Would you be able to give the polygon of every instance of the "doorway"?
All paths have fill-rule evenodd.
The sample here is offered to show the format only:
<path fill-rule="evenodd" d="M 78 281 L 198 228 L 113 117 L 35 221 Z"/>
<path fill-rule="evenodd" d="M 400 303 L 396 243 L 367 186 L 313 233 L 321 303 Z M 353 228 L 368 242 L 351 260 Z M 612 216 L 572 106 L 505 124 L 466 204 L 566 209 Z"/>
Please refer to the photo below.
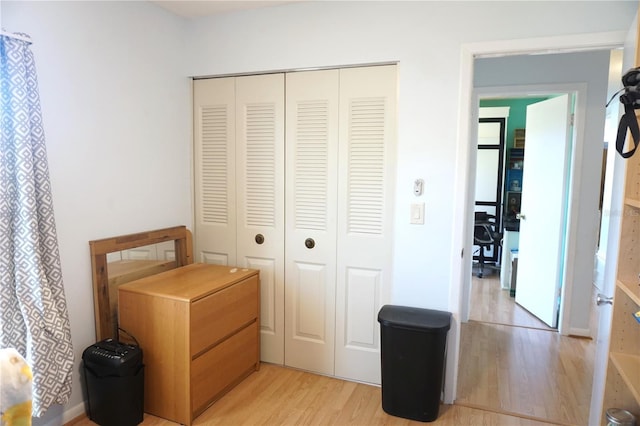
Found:
<path fill-rule="evenodd" d="M 570 147 L 566 161 L 566 198 L 557 202 L 566 206 L 554 209 L 555 214 L 564 216 L 557 219 L 565 222 L 558 226 L 555 235 L 543 238 L 556 242 L 555 251 L 557 255 L 557 269 L 546 279 L 551 280 L 556 276 L 562 285 L 558 294 L 559 304 L 558 308 L 559 320 L 557 324 L 547 321 L 550 328 L 556 328 L 563 334 L 590 336 L 587 320 L 586 329 L 581 331 L 573 329 L 569 318 L 572 308 L 590 310 L 589 300 L 583 300 L 581 305 L 571 306 L 576 301 L 569 297 L 573 291 L 574 272 L 578 264 L 592 271 L 596 247 L 594 243 L 592 255 L 581 258 L 578 262 L 570 249 L 575 243 L 579 213 L 578 208 L 571 201 L 580 190 L 577 184 L 580 180 L 580 164 L 583 153 L 580 136 L 584 132 L 579 126 L 584 117 L 580 111 L 584 111 L 586 99 L 586 86 L 582 84 L 551 85 L 533 85 L 494 87 L 483 87 L 475 90 L 474 103 L 477 109 L 481 104 L 481 100 L 490 99 L 494 102 L 519 102 L 523 111 L 522 123 L 526 122 L 526 109 L 529 105 L 540 104 L 546 100 L 563 94 L 575 97 L 576 123 L 571 140 L 566 140 Z M 472 280 L 470 275 L 466 277 L 469 298 L 465 303 L 470 309 L 463 318 L 468 319 L 472 304 L 471 295 Z M 507 151 L 513 144 L 513 134 L 507 134 Z M 518 123 L 517 112 L 509 118 Z M 527 278 L 535 279 L 538 272 L 533 272 Z M 502 262 L 509 261 L 511 256 L 502 256 Z M 547 229 L 538 227 L 538 233 L 546 233 Z M 497 273 L 507 274 L 507 268 L 502 268 Z M 540 271 L 544 271 L 544 264 L 540 263 Z M 563 182 L 557 182 L 558 186 L 565 186 Z M 506 287 L 505 280 L 502 280 L 502 287 Z M 545 246 L 538 251 L 545 252 Z M 526 123 L 517 126 L 526 127 Z M 588 280 L 590 289 L 591 283 L 589 276 Z M 544 165 L 540 173 L 544 173 Z M 499 230 L 504 233 L 504 227 Z"/>
<path fill-rule="evenodd" d="M 573 94 L 560 95 L 551 93 L 537 96 L 495 98 L 492 94 L 479 96 L 478 148 L 477 154 L 474 238 L 483 227 L 477 216 L 479 210 L 495 216 L 496 240 L 502 243 L 495 246 L 494 252 L 501 251 L 500 257 L 494 253 L 492 267 L 477 261 L 475 254 L 479 249 L 474 245 L 474 276 L 472 282 L 470 319 L 503 323 L 516 322 L 512 325 L 537 326 L 544 329 L 556 329 L 559 298 L 555 296 L 561 283 L 558 271 L 563 266 L 562 251 L 566 230 L 566 201 L 565 190 L 570 161 L 572 138 L 569 124 Z M 488 120 L 502 120 L 506 129 L 501 132 L 500 143 L 489 144 L 483 134 Z M 499 146 L 504 153 L 504 160 L 488 162 L 484 153 Z M 499 201 L 504 199 L 504 204 L 495 207 L 486 201 L 489 186 L 493 187 L 492 196 Z M 491 168 L 496 179 L 488 181 L 486 168 Z M 526 217 L 521 219 L 521 202 L 524 198 Z M 524 247 L 521 246 L 521 222 L 524 230 Z M 520 291 L 516 293 L 517 275 L 520 275 Z M 523 178 L 523 171 L 528 175 L 526 186 Z M 522 186 L 529 188 L 523 197 Z M 528 255 L 524 258 L 520 255 L 521 249 Z M 478 303 L 477 298 L 482 298 L 486 303 Z M 530 320 L 529 311 L 536 317 Z"/>
<path fill-rule="evenodd" d="M 473 262 L 476 267 L 476 275 L 481 278 L 486 272 L 490 275 L 499 263 L 500 249 L 500 235 L 503 202 L 504 162 L 506 127 L 508 112 L 508 108 L 480 108 L 478 131 L 476 175 L 475 187 L 474 230 Z"/>
<path fill-rule="evenodd" d="M 560 309 L 559 331 L 563 334 L 591 337 L 589 319 L 591 308 L 591 289 L 593 282 L 593 270 L 599 220 L 597 212 L 599 196 L 601 159 L 602 155 L 602 136 L 604 132 L 604 118 L 601 99 L 606 97 L 608 71 L 610 55 L 609 49 L 599 51 L 564 53 L 541 55 L 526 55 L 477 59 L 474 74 L 475 87 L 473 91 L 472 104 L 477 106 L 481 97 L 505 98 L 539 96 L 551 94 L 576 93 L 574 136 L 576 142 L 571 153 L 571 170 L 567 195 L 568 207 L 566 236 L 563 247 L 565 262 L 561 270 L 563 286 L 562 291 L 564 302 Z M 461 320 L 467 321 L 470 304 L 471 269 L 469 265 L 461 278 L 464 282 L 462 289 Z M 472 214 L 468 208 L 465 221 L 469 226 L 465 232 L 465 250 L 471 250 Z M 470 139 L 475 147 L 476 136 L 477 110 L 472 110 Z M 470 152 L 470 175 L 475 176 L 475 150 Z M 475 200 L 472 194 L 466 205 L 471 206 Z M 468 188 L 474 188 L 473 179 Z M 506 85 L 497 85 L 501 81 L 505 81 Z M 556 83 L 564 80 L 568 83 Z"/>
<path fill-rule="evenodd" d="M 500 272 L 481 278 L 472 276 L 470 295 L 472 299 L 469 322 L 462 325 L 459 388 L 457 404 L 515 414 L 542 421 L 546 420 L 572 424 L 586 424 L 588 414 L 581 408 L 589 404 L 595 344 L 590 340 L 564 336 L 522 308 L 523 302 L 516 303 L 507 289 L 502 289 L 498 277 Z M 561 98 L 567 99 L 566 95 L 559 96 L 555 93 L 538 93 L 535 101 L 529 101 L 529 105 L 545 104 Z M 524 170 L 539 170 L 531 161 L 542 162 L 543 168 L 552 162 L 538 156 L 527 156 L 525 143 Z M 547 205 L 545 210 L 557 213 L 558 221 L 563 221 L 569 207 L 565 199 L 561 199 L 556 210 Z M 548 175 L 562 176 L 571 168 L 570 157 L 562 157 L 556 173 L 546 169 Z M 577 356 L 579 364 L 574 372 L 565 370 L 560 360 Z M 558 242 L 567 240 L 565 225 L 556 230 Z M 540 151 L 536 137 L 532 135 L 530 148 L 532 152 Z M 542 181 L 546 177 L 538 175 L 534 180 L 530 173 L 527 183 Z M 564 138 L 569 147 L 573 145 L 571 134 L 565 133 Z M 566 257 L 560 254 L 560 265 L 565 264 Z M 484 304 L 488 304 L 490 309 L 479 309 Z M 517 114 L 509 115 L 514 121 Z M 524 173 L 521 183 L 525 184 Z M 523 92 L 514 94 L 521 97 Z M 530 252 L 529 256 L 537 255 Z"/>
<path fill-rule="evenodd" d="M 477 105 L 479 97 L 490 93 L 502 97 L 513 96 L 517 94 L 524 95 L 569 92 L 577 92 L 576 137 L 577 143 L 572 153 L 571 191 L 576 195 L 590 190 L 595 193 L 594 205 L 597 205 L 598 191 L 594 191 L 595 186 L 599 187 L 600 179 L 593 180 L 585 168 L 587 162 L 591 163 L 595 151 L 601 157 L 603 128 L 593 130 L 592 126 L 597 120 L 591 115 L 591 106 L 587 107 L 588 102 L 585 87 L 571 81 L 588 81 L 575 76 L 566 79 L 567 83 L 561 85 L 556 82 L 565 80 L 554 73 L 554 67 L 550 65 L 540 67 L 521 65 L 521 72 L 513 71 L 512 74 L 518 76 L 511 82 L 501 82 L 496 78 L 481 88 L 477 87 L 478 75 L 473 75 L 476 86 L 472 100 L 472 105 Z M 562 334 L 590 336 L 588 319 L 583 324 L 575 315 L 576 311 L 583 310 L 588 318 L 590 312 L 593 263 L 585 265 L 577 246 L 581 250 L 589 248 L 590 240 L 583 244 L 577 241 L 578 218 L 582 218 L 584 213 L 579 211 L 585 206 L 576 205 L 575 201 L 578 197 L 569 197 L 569 208 L 567 237 L 565 241 L 566 262 L 562 271 L 566 284 L 563 290 L 565 302 L 561 311 L 561 320 L 559 326 L 563 334 L 546 332 L 546 334 L 558 339 L 563 339 Z M 471 268 L 467 267 L 462 279 L 468 281 L 469 287 L 462 287 L 461 319 L 465 322 L 469 317 L 470 304 L 465 303 L 471 300 L 466 298 L 466 293 L 471 291 Z M 536 72 L 541 75 L 540 69 L 548 70 L 551 75 L 548 83 L 540 82 L 531 76 Z M 606 62 L 602 65 L 605 69 L 600 78 L 604 87 L 604 92 L 606 97 L 606 78 L 608 67 L 608 50 L 605 54 Z M 584 269 L 588 272 L 586 280 L 582 280 L 578 266 L 584 264 Z M 504 56 L 488 59 L 501 64 L 496 67 L 504 67 Z M 474 126 L 478 118 L 474 111 L 470 127 L 472 134 L 475 130 Z M 561 53 L 554 55 L 565 60 L 576 53 Z M 591 95 L 595 84 L 589 80 L 587 84 Z M 460 374 L 463 374 L 464 359 L 460 358 Z M 596 134 L 599 140 L 585 141 L 590 136 Z M 586 294 L 584 300 L 575 297 L 578 292 Z M 558 362 L 548 355 L 543 358 L 548 362 Z M 469 163 L 475 165 L 474 153 L 470 155 Z M 597 230 L 599 220 L 595 219 L 591 225 Z M 579 228 L 583 233 L 586 224 L 581 221 Z M 462 353 L 468 353 L 461 340 Z M 588 291 L 579 286 L 587 283 Z M 504 76 L 504 69 L 502 73 L 493 73 L 499 76 Z M 470 216 L 466 217 L 467 224 L 471 222 Z M 470 225 L 466 232 L 467 238 L 469 234 Z M 473 201 L 469 200 L 467 205 L 471 206 Z M 519 57 L 525 63 L 527 58 Z M 509 87 L 499 84 L 513 84 Z M 600 126 L 605 122 L 602 116 Z M 593 262 L 593 252 L 589 261 Z M 465 332 L 463 323 L 461 334 Z M 529 82 L 537 82 L 533 85 L 528 85 Z M 471 140 L 475 142 L 475 133 Z M 473 180 L 469 186 L 473 189 Z M 505 364 L 499 368 L 508 368 Z M 593 247 L 594 252 L 596 247 L 594 242 Z M 538 370 L 544 365 L 538 365 Z M 467 215 L 471 214 L 467 208 Z M 521 350 L 528 350 L 524 346 Z M 589 67 L 593 70 L 598 67 Z M 471 170 L 470 175 L 475 175 Z M 513 57 L 508 59 L 517 60 Z"/>

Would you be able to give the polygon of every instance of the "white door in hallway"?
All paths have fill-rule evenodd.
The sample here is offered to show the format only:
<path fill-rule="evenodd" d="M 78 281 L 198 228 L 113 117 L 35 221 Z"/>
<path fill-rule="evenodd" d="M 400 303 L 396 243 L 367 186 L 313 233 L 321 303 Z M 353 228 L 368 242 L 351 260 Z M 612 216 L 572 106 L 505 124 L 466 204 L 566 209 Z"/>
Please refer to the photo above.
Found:
<path fill-rule="evenodd" d="M 560 291 L 562 283 L 567 198 L 568 162 L 570 147 L 570 124 L 571 106 L 569 94 L 556 97 L 527 106 L 525 155 L 524 159 L 517 281 L 515 301 L 551 327 L 557 328 Z"/>

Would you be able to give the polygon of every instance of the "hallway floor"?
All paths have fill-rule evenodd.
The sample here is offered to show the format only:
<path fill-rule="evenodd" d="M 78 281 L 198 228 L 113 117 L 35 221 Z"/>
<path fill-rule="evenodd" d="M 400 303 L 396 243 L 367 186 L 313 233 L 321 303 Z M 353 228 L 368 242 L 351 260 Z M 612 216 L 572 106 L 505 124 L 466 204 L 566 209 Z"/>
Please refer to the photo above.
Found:
<path fill-rule="evenodd" d="M 478 278 L 474 274 L 472 284 L 472 289 L 470 319 L 477 321 L 492 323 L 534 328 L 549 330 L 554 330 L 516 303 L 514 297 L 510 297 L 508 290 L 504 290 L 500 288 L 499 276 L 496 272 L 496 274 Z"/>
<path fill-rule="evenodd" d="M 517 305 L 506 290 L 501 290 L 498 277 L 487 277 L 480 279 L 473 277 L 471 320 L 461 327 L 461 349 L 457 404 L 490 410 L 501 413 L 511 413 L 534 419 L 545 420 L 562 424 L 587 425 L 590 403 L 595 343 L 589 339 L 562 336 Z"/>

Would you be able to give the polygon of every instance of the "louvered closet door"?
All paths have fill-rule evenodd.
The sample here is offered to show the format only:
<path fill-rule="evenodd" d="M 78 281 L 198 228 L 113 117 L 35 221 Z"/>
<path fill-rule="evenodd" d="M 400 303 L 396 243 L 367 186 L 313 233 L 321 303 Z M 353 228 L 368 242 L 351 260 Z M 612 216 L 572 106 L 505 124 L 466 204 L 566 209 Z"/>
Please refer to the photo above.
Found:
<path fill-rule="evenodd" d="M 237 265 L 260 270 L 261 292 L 261 360 L 281 364 L 284 360 L 284 132 L 284 74 L 236 77 L 236 149 L 237 161 L 236 174 L 237 196 Z"/>
<path fill-rule="evenodd" d="M 345 69 L 340 71 L 340 130 L 338 214 L 335 375 L 359 381 L 380 383 L 380 347 L 377 314 L 382 304 L 389 302 L 390 282 L 392 275 L 392 252 L 393 194 L 395 169 L 396 107 L 396 66 Z"/>
<path fill-rule="evenodd" d="M 337 162 L 338 146 L 338 104 L 339 70 L 288 73 L 286 77 L 286 174 L 286 222 L 285 365 L 329 375 L 334 375 L 335 301 Z"/>
<path fill-rule="evenodd" d="M 196 261 L 224 265 L 236 265 L 236 222 L 235 149 L 235 78 L 221 78 L 219 79 L 195 80 L 193 84 L 194 96 L 194 163 L 195 213 L 194 240 Z"/>

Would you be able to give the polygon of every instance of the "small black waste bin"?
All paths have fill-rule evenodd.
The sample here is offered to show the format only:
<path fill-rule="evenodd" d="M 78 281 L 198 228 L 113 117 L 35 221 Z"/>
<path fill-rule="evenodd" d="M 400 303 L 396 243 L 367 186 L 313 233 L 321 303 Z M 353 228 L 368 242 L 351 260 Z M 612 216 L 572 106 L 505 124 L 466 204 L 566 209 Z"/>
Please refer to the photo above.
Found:
<path fill-rule="evenodd" d="M 125 344 L 110 339 L 106 339 L 86 348 L 83 353 L 84 372 L 87 390 L 89 419 L 102 426 L 132 426 L 143 422 L 144 388 L 144 366 L 142 362 L 142 351 L 138 346 Z"/>
<path fill-rule="evenodd" d="M 438 416 L 443 381 L 447 332 L 450 328 L 451 316 L 449 312 L 402 306 L 384 305 L 379 312 L 378 319 L 381 325 L 382 408 L 386 413 L 399 417 L 426 422 L 434 421 Z"/>

